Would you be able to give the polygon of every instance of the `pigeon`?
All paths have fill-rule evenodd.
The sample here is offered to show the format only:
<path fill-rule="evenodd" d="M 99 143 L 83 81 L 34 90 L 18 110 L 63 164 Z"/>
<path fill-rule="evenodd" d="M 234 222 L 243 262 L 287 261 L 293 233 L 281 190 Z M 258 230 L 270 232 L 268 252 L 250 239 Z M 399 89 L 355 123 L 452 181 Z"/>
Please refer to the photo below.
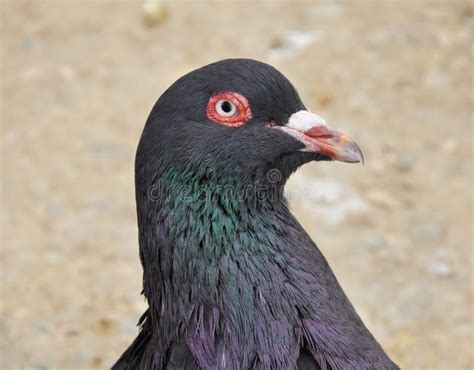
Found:
<path fill-rule="evenodd" d="M 275 67 L 250 59 L 227 59 L 204 66 L 181 77 L 165 91 L 155 104 L 145 124 L 135 157 L 135 180 L 140 259 L 143 267 L 143 293 L 149 306 L 140 319 L 138 336 L 111 369 L 305 369 L 398 369 L 366 327 L 342 289 L 323 255 L 290 211 L 284 192 L 284 185 L 289 177 L 298 167 L 309 162 L 334 160 L 351 163 L 363 162 L 362 152 L 354 140 L 330 127 L 322 117 L 306 109 L 293 85 Z"/>

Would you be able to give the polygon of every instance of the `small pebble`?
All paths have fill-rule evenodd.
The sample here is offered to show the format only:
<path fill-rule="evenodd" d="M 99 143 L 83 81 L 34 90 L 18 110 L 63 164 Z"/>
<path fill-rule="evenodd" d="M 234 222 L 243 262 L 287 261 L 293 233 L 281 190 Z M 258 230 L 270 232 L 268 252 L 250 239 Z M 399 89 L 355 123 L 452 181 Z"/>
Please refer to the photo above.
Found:
<path fill-rule="evenodd" d="M 73 68 L 69 65 L 61 65 L 58 70 L 59 70 L 59 73 L 63 80 L 68 81 L 73 81 L 77 78 L 77 74 L 74 68 Z"/>
<path fill-rule="evenodd" d="M 24 38 L 21 45 L 23 49 L 27 50 L 31 50 L 35 49 L 37 45 L 36 44 L 35 40 L 30 38 Z"/>
<path fill-rule="evenodd" d="M 110 319 L 106 318 L 101 318 L 98 322 L 98 330 L 104 333 L 108 333 L 112 331 L 116 328 L 117 325 L 116 322 Z"/>
<path fill-rule="evenodd" d="M 317 103 L 319 107 L 324 107 L 328 106 L 331 102 L 332 99 L 331 98 L 327 93 L 319 91 L 317 91 L 316 93 L 315 91 L 315 96 Z"/>
<path fill-rule="evenodd" d="M 37 325 L 36 326 L 36 330 L 38 333 L 45 334 L 50 333 L 50 331 L 49 327 L 42 323 L 41 323 Z"/>
<path fill-rule="evenodd" d="M 419 236 L 430 239 L 438 239 L 444 236 L 445 232 L 444 226 L 436 222 L 428 222 L 426 223 L 420 224 L 416 226 L 415 227 L 415 233 Z"/>
<path fill-rule="evenodd" d="M 370 162 L 367 166 L 369 171 L 370 171 L 375 174 L 380 174 L 384 172 L 385 170 L 385 164 L 383 161 L 375 159 L 375 160 L 370 161 Z"/>
<path fill-rule="evenodd" d="M 459 144 L 457 140 L 453 138 L 452 138 L 444 141 L 441 146 L 442 151 L 446 152 L 447 153 L 451 153 L 455 151 Z"/>
<path fill-rule="evenodd" d="M 91 366 L 96 367 L 101 367 L 103 363 L 103 358 L 100 356 L 94 356 L 91 360 L 90 362 Z"/>
<path fill-rule="evenodd" d="M 452 268 L 445 263 L 441 262 L 438 262 L 440 261 L 432 263 L 429 267 L 429 271 L 433 274 L 437 276 L 444 277 L 448 277 L 453 275 L 453 271 Z"/>
<path fill-rule="evenodd" d="M 73 337 L 79 335 L 79 331 L 76 329 L 73 328 L 66 330 L 64 333 L 65 336 L 68 337 Z"/>
<path fill-rule="evenodd" d="M 365 247 L 370 250 L 376 250 L 382 247 L 384 242 L 380 237 L 374 234 L 370 234 L 365 238 L 364 243 Z"/>
<path fill-rule="evenodd" d="M 298 51 L 316 42 L 320 41 L 326 37 L 325 31 L 303 32 L 305 31 L 291 31 L 282 37 L 273 40 L 270 45 L 271 51 L 271 57 L 275 59 L 281 59 L 292 56 Z"/>
<path fill-rule="evenodd" d="M 168 17 L 168 13 L 161 1 L 157 0 L 146 0 L 143 6 L 144 21 L 147 26 L 154 26 L 162 22 Z"/>
<path fill-rule="evenodd" d="M 413 156 L 406 154 L 400 154 L 396 156 L 395 157 L 393 163 L 396 168 L 401 172 L 407 172 L 411 170 L 415 162 L 415 158 Z"/>
<path fill-rule="evenodd" d="M 392 209 L 396 208 L 399 204 L 399 202 L 387 192 L 379 190 L 374 190 L 376 191 L 371 191 L 367 196 L 368 200 L 378 207 L 386 209 Z"/>

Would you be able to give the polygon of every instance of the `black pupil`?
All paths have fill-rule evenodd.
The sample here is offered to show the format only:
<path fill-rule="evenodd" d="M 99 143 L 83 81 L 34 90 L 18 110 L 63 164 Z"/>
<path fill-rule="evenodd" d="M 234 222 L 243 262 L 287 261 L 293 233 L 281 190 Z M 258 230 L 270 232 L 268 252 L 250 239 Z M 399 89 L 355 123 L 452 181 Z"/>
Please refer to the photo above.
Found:
<path fill-rule="evenodd" d="M 223 112 L 228 113 L 232 111 L 232 106 L 230 102 L 229 101 L 225 101 L 221 103 L 221 108 Z"/>

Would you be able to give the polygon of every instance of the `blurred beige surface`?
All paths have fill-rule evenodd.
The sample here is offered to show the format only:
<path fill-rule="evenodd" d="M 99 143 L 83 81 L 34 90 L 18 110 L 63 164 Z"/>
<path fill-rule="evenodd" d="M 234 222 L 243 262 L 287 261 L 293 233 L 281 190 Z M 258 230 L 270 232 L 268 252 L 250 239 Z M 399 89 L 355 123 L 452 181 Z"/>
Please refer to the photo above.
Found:
<path fill-rule="evenodd" d="M 141 295 L 141 267 L 139 263 L 133 180 L 134 153 L 144 121 L 158 96 L 182 74 L 207 63 L 229 57 L 250 57 L 271 63 L 292 80 L 309 108 L 325 117 L 335 127 L 355 137 L 365 152 L 366 166 L 313 162 L 297 172 L 287 187 L 296 214 L 327 257 L 341 283 L 363 319 L 386 350 L 404 369 L 469 369 L 473 367 L 472 266 L 472 239 L 473 9 L 469 2 L 271 2 L 193 2 L 164 4 L 162 9 L 147 5 L 147 19 L 141 2 L 2 1 L 1 51 L 2 215 L 1 246 L 1 299 L 0 344 L 2 369 L 77 369 L 104 368 L 112 364 L 136 335 L 135 325 L 145 306 Z"/>

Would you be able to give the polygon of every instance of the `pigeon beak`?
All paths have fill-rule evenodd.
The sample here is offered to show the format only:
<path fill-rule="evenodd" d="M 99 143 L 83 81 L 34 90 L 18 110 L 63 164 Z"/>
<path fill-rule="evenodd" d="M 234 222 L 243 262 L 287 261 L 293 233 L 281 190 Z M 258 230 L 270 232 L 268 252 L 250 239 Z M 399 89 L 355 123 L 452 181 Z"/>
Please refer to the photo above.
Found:
<path fill-rule="evenodd" d="M 322 154 L 327 156 L 334 160 L 351 163 L 364 162 L 364 158 L 361 150 L 354 140 L 343 134 L 329 127 L 326 121 L 318 115 L 305 110 L 301 110 L 291 115 L 287 124 L 283 126 L 271 125 L 270 127 L 283 131 L 306 145 L 300 150 L 305 152 Z"/>

